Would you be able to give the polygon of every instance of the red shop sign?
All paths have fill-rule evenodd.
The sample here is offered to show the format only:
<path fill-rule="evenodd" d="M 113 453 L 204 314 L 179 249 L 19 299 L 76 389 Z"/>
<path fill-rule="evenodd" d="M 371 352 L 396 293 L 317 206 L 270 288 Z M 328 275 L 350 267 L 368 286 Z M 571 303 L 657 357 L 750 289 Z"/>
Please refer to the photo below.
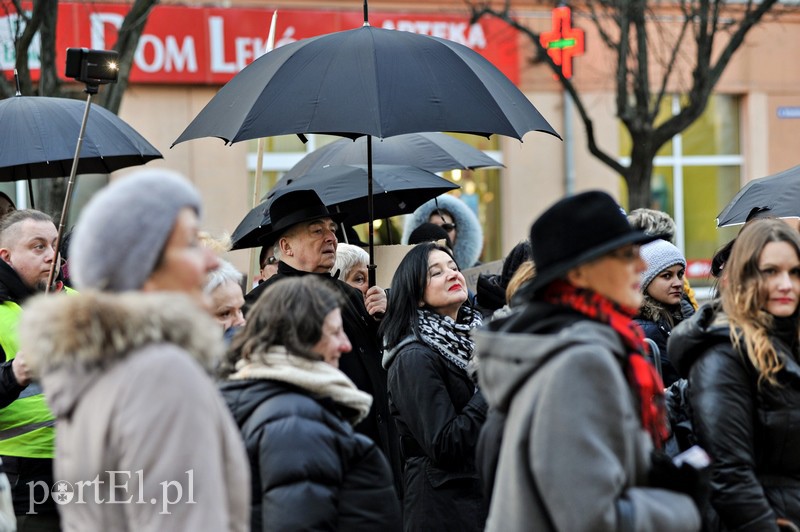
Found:
<path fill-rule="evenodd" d="M 273 11 L 264 9 L 217 8 L 157 5 L 150 14 L 138 46 L 130 79 L 133 83 L 190 84 L 223 84 L 256 58 L 263 54 Z M 470 47 L 483 55 L 515 83 L 519 83 L 517 33 L 500 20 L 486 18 L 471 26 L 466 16 L 375 12 L 369 15 L 372 26 L 408 31 L 450 39 Z M 59 2 L 57 37 L 57 64 L 64 65 L 67 47 L 111 48 L 116 41 L 116 34 L 128 9 L 126 5 L 115 4 Z M 362 23 L 361 11 L 279 10 L 276 27 L 276 47 L 304 38 L 360 27 Z M 14 50 L 11 32 L 19 20 L 7 12 L 0 19 L 0 69 L 8 75 L 14 64 Z M 29 53 L 29 64 L 34 76 L 38 75 L 39 61 L 38 40 Z"/>

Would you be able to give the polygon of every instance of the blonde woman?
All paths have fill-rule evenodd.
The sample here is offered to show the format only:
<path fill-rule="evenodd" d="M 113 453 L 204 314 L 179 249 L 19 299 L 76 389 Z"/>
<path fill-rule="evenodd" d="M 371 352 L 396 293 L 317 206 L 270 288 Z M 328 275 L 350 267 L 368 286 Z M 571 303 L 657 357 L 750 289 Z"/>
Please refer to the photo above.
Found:
<path fill-rule="evenodd" d="M 800 524 L 800 355 L 798 308 L 800 297 L 800 237 L 796 230 L 779 220 L 758 220 L 744 228 L 737 238 L 725 267 L 725 285 L 720 303 L 706 306 L 674 330 L 669 342 L 669 349 L 679 372 L 689 378 L 689 402 L 692 408 L 695 435 L 712 458 L 712 481 L 711 506 L 706 513 L 707 524 L 710 530 L 778 530 L 789 523 Z"/>

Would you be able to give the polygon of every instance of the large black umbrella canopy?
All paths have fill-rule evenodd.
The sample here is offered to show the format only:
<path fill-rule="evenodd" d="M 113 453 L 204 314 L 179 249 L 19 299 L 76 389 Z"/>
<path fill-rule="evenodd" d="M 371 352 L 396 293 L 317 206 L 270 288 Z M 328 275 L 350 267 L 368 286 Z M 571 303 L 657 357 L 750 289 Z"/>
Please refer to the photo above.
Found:
<path fill-rule="evenodd" d="M 347 213 L 348 217 L 342 222 L 351 226 L 370 221 L 367 194 L 365 186 L 368 170 L 366 165 L 327 166 L 298 178 L 287 180 L 271 189 L 266 196 L 266 200 L 250 211 L 232 234 L 233 249 L 242 249 L 261 246 L 260 238 L 270 232 L 269 206 L 273 200 L 292 190 L 314 190 L 330 210 Z M 386 218 L 412 212 L 426 201 L 459 187 L 451 182 L 421 168 L 409 166 L 373 164 L 373 198 L 375 218 Z"/>
<path fill-rule="evenodd" d="M 472 146 L 449 135 L 439 132 L 425 132 L 400 135 L 373 142 L 373 164 L 412 165 L 433 172 L 437 172 L 456 169 L 472 169 L 488 167 L 499 167 L 503 165 Z M 281 181 L 298 177 L 326 166 L 361 164 L 368 164 L 367 157 L 366 136 L 354 140 L 340 139 L 315 150 L 304 157 L 282 177 Z"/>
<path fill-rule="evenodd" d="M 438 131 L 462 132 L 484 135 L 499 134 L 519 139 L 530 130 L 558 135 L 520 90 L 490 62 L 466 46 L 440 38 L 401 31 L 381 29 L 366 25 L 360 28 L 304 39 L 276 49 L 262 56 L 246 67 L 220 90 L 181 134 L 174 144 L 201 137 L 218 137 L 229 143 L 256 138 L 287 134 L 322 133 L 351 137 L 366 135 L 382 138 L 413 132 Z"/>
<path fill-rule="evenodd" d="M 440 38 L 401 31 L 369 27 L 366 0 L 364 4 L 365 24 L 360 28 L 297 41 L 265 54 L 246 67 L 222 88 L 200 112 L 173 144 L 200 137 L 219 137 L 227 143 L 277 135 L 314 133 L 331 134 L 354 138 L 367 134 L 368 210 L 372 213 L 372 137 L 386 138 L 407 133 L 445 131 L 484 135 L 499 134 L 520 139 L 529 131 L 540 131 L 559 136 L 520 90 L 490 62 L 466 46 Z M 369 218 L 370 286 L 374 283 L 372 214 Z"/>
<path fill-rule="evenodd" d="M 69 176 L 78 140 L 82 119 L 87 105 L 83 101 L 65 98 L 33 96 L 14 96 L 0 101 L 0 181 L 12 181 L 37 178 Z M 76 173 L 108 173 L 122 168 L 143 164 L 162 157 L 161 153 L 128 124 L 110 111 L 95 105 L 90 108 L 78 165 Z"/>
<path fill-rule="evenodd" d="M 742 224 L 755 217 L 770 217 L 781 218 L 800 217 L 800 165 L 770 176 L 752 180 L 743 187 L 720 213 L 717 218 L 717 226 L 722 227 Z"/>

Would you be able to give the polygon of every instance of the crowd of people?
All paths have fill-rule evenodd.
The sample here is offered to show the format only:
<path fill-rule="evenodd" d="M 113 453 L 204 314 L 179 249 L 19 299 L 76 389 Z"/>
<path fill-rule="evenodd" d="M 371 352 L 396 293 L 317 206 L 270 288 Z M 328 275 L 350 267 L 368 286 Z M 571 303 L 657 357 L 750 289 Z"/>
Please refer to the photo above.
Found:
<path fill-rule="evenodd" d="M 778 219 L 753 219 L 715 261 L 720 279 L 716 297 L 699 307 L 685 277 L 686 259 L 674 244 L 675 228 L 667 214 L 642 208 L 627 215 L 607 193 L 589 190 L 557 201 L 534 221 L 528 237 L 507 256 L 500 274 L 481 277 L 473 294 L 461 271 L 478 263 L 483 235 L 475 214 L 454 196 L 440 196 L 408 216 L 403 240 L 414 244 L 396 268 L 390 287 L 369 286 L 369 257 L 360 247 L 338 242 L 342 213 L 329 211 L 314 190 L 297 190 L 278 197 L 269 205 L 271 224 L 261 238 L 259 284 L 247 291 L 242 274 L 216 254 L 200 233 L 202 206 L 198 193 L 183 176 L 164 170 L 143 170 L 113 182 L 90 200 L 70 236 L 67 284 L 47 285 L 51 266 L 58 262 L 56 226 L 40 211 L 11 209 L 0 220 L 0 405 L 0 451 L 19 530 L 50 531 L 511 530 L 595 531 L 796 530 L 800 522 L 800 232 Z M 3 481 L 0 477 L 0 531 L 4 525 Z"/>

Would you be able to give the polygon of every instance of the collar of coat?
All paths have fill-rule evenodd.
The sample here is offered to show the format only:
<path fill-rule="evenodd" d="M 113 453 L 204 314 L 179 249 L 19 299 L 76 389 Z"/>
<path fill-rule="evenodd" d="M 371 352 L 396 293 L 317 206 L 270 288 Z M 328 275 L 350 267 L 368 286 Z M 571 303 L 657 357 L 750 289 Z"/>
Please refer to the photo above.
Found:
<path fill-rule="evenodd" d="M 272 346 L 267 352 L 253 356 L 251 361 L 241 360 L 236 364 L 236 372 L 229 376 L 229 380 L 251 380 L 260 379 L 284 382 L 304 390 L 313 396 L 318 396 L 328 398 L 338 405 L 345 407 L 343 414 L 353 426 L 357 424 L 368 416 L 373 400 L 372 396 L 358 389 L 349 377 L 336 367 L 320 360 L 311 360 L 291 354 L 282 346 Z"/>
<path fill-rule="evenodd" d="M 3 260 L 0 260 L 0 302 L 11 301 L 21 305 L 28 297 L 36 293 L 25 285 L 14 268 Z"/>
<path fill-rule="evenodd" d="M 60 368 L 87 371 L 106 368 L 127 357 L 132 351 L 151 344 L 170 343 L 183 348 L 208 370 L 214 367 L 224 352 L 221 327 L 189 297 L 179 293 L 152 293 L 136 292 L 116 293 L 85 292 L 71 295 L 59 294 L 39 295 L 28 300 L 24 308 L 19 329 L 20 345 L 32 374 L 42 375 Z"/>

